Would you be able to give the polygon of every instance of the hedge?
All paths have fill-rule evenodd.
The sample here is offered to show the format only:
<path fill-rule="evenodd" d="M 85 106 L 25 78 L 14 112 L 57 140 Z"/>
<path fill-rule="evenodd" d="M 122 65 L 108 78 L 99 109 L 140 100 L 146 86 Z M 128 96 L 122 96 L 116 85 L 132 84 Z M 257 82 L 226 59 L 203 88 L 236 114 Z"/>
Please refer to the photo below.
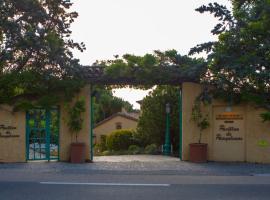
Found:
<path fill-rule="evenodd" d="M 125 129 L 120 129 L 122 130 L 117 130 L 112 132 L 112 133 L 107 136 L 106 141 L 107 146 L 108 150 L 113 151 L 128 150 L 129 146 L 133 144 L 134 144 L 133 136 L 134 132 L 133 130 Z"/>

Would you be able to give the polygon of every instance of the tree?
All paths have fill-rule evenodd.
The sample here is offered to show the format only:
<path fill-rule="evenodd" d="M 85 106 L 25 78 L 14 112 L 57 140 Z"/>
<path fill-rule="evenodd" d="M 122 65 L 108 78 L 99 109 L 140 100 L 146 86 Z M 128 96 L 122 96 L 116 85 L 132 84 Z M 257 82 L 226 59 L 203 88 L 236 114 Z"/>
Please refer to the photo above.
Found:
<path fill-rule="evenodd" d="M 196 10 L 202 13 L 209 12 L 219 19 L 220 23 L 219 22 L 211 32 L 219 37 L 218 42 L 210 42 L 199 45 L 191 49 L 190 54 L 198 53 L 204 51 L 208 52 L 208 69 L 202 80 L 205 83 L 215 86 L 211 92 L 214 97 L 220 97 L 228 101 L 240 102 L 241 101 L 251 101 L 270 110 L 270 95 L 269 91 L 270 87 L 269 83 L 270 79 L 270 6 L 270 0 L 232 0 L 232 11 L 230 11 L 224 6 L 215 3 L 202 6 Z"/>
<path fill-rule="evenodd" d="M 159 145 L 159 146 L 164 144 L 165 133 L 166 115 L 165 107 L 166 103 L 170 103 L 171 109 L 170 117 L 171 119 L 170 131 L 171 137 L 171 141 L 173 145 L 174 152 L 178 152 L 179 144 L 179 106 L 178 102 L 179 98 L 179 88 L 174 86 L 157 86 L 149 95 L 144 98 L 142 103 L 141 110 L 142 113 L 138 121 L 137 136 L 141 142 L 145 142 L 141 146 L 145 146 L 153 143 Z"/>
<path fill-rule="evenodd" d="M 105 119 L 118 112 L 121 112 L 123 107 L 127 112 L 136 112 L 136 110 L 134 110 L 132 105 L 128 102 L 123 100 L 123 99 L 113 96 L 112 90 L 103 86 L 97 86 L 93 89 L 95 90 L 97 95 L 96 96 L 94 104 L 94 122 L 97 123 Z"/>
<path fill-rule="evenodd" d="M 72 4 L 66 0 L 26 0 L 22 1 L 12 0 L 2 0 L 0 3 L 0 95 L 0 103 L 6 103 L 15 104 L 19 107 L 27 104 L 29 107 L 31 102 L 35 101 L 35 104 L 48 105 L 54 104 L 66 93 L 65 97 L 69 97 L 83 85 L 79 78 L 79 74 L 81 67 L 78 60 L 73 58 L 71 49 L 77 49 L 82 51 L 86 48 L 83 43 L 77 43 L 70 39 L 71 30 L 70 25 L 78 15 L 76 12 L 68 12 Z M 60 94 L 60 90 L 65 92 Z"/>

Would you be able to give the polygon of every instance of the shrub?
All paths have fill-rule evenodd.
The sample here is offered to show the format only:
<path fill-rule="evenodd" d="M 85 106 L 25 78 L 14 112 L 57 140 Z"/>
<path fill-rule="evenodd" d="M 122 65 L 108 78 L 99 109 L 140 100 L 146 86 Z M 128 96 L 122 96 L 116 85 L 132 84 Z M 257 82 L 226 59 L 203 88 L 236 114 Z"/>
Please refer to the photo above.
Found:
<path fill-rule="evenodd" d="M 145 148 L 145 151 L 143 151 L 147 154 L 150 154 L 155 155 L 153 154 L 158 154 L 158 148 L 156 144 L 149 144 L 151 145 L 147 145 Z"/>
<path fill-rule="evenodd" d="M 100 146 L 99 142 L 98 144 L 95 144 L 94 147 L 94 155 L 98 155 L 102 152 Z"/>
<path fill-rule="evenodd" d="M 103 154 L 101 153 L 107 150 L 106 141 L 106 135 L 101 135 L 100 139 L 101 138 L 100 142 L 94 145 L 94 155 L 98 156 Z"/>
<path fill-rule="evenodd" d="M 107 150 L 105 151 L 103 151 L 102 154 L 103 156 L 107 156 L 112 155 L 112 152 L 111 152 Z"/>
<path fill-rule="evenodd" d="M 142 132 L 134 131 L 133 134 L 133 140 L 134 140 L 133 144 L 141 147 L 145 147 L 147 144 L 148 140 L 147 138 Z"/>
<path fill-rule="evenodd" d="M 142 150 L 139 146 L 135 145 L 130 145 L 128 149 L 128 153 L 133 155 L 137 154 L 139 154 L 143 151 Z"/>
<path fill-rule="evenodd" d="M 112 133 L 108 135 L 106 141 L 106 145 L 108 149 L 108 150 L 113 151 L 127 150 L 129 146 L 133 144 L 133 132 L 134 131 L 130 130 L 120 129 L 122 130 L 117 130 L 112 132 Z"/>
<path fill-rule="evenodd" d="M 260 116 L 262 118 L 263 122 L 265 122 L 270 121 L 270 113 L 268 110 L 267 112 L 261 113 Z"/>
<path fill-rule="evenodd" d="M 100 147 L 101 151 L 103 151 L 107 150 L 106 140 L 107 136 L 105 135 L 101 135 L 100 138 Z"/>

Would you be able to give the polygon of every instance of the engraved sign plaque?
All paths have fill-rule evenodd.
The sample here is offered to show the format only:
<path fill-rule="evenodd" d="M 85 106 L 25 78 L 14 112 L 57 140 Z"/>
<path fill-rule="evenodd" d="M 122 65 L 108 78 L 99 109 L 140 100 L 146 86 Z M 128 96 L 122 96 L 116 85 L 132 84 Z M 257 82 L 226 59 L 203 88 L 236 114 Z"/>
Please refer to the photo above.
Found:
<path fill-rule="evenodd" d="M 15 133 L 15 132 L 17 128 L 13 126 L 3 125 L 5 124 L 0 124 L 0 138 L 14 138 L 19 137 L 19 135 Z"/>
<path fill-rule="evenodd" d="M 244 161 L 245 156 L 244 151 L 244 135 L 245 130 L 244 123 L 244 114 L 240 107 L 237 109 L 233 112 L 224 112 L 225 108 L 223 107 L 215 107 L 214 110 L 214 127 L 213 138 L 214 145 L 213 151 L 214 151 L 213 155 L 215 160 L 226 161 Z"/>

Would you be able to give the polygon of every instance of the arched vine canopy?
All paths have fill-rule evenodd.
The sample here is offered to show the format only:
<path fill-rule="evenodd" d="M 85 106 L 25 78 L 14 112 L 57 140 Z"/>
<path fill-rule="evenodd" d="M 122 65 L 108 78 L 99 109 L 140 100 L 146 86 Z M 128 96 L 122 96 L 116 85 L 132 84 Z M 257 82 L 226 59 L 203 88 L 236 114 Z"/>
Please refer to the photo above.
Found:
<path fill-rule="evenodd" d="M 169 50 L 164 52 L 156 51 L 152 54 L 147 54 L 143 56 L 139 56 L 127 54 L 120 58 L 117 55 L 114 60 L 102 61 L 97 62 L 94 66 L 86 67 L 84 68 L 83 79 L 92 84 L 96 84 L 115 85 L 115 87 L 125 87 L 128 85 L 133 87 L 146 88 L 155 85 L 179 85 L 183 82 L 195 82 L 199 83 L 201 75 L 205 73 L 207 65 L 204 59 L 198 59 L 179 55 L 176 50 Z"/>

